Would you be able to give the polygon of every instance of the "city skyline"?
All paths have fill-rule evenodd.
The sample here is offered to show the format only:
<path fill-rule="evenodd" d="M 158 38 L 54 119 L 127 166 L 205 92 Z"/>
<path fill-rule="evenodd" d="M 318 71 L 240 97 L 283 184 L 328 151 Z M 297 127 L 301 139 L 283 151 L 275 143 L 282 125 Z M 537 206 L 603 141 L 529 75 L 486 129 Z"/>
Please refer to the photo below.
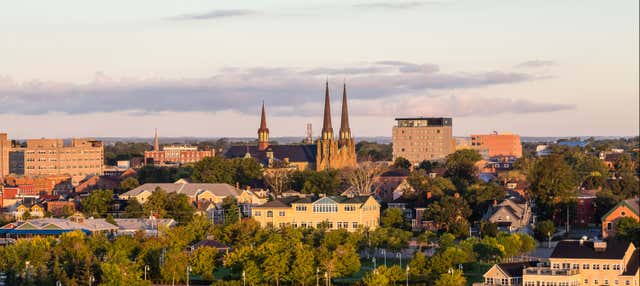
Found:
<path fill-rule="evenodd" d="M 272 137 L 304 136 L 306 123 L 313 123 L 315 137 L 319 136 L 324 81 L 329 80 L 333 106 L 339 106 L 340 87 L 347 82 L 353 136 L 390 136 L 395 117 L 412 116 L 453 117 L 453 135 L 458 136 L 495 131 L 515 132 L 524 136 L 638 136 L 638 1 L 608 3 L 587 0 L 579 6 L 553 2 L 520 3 L 452 1 L 349 2 L 333 1 L 309 2 L 281 1 L 268 5 L 250 1 L 240 3 L 189 1 L 178 7 L 167 1 L 114 1 L 104 4 L 75 1 L 51 4 L 24 1 L 0 11 L 0 33 L 8 36 L 0 40 L 0 132 L 7 132 L 11 138 L 70 137 L 151 137 L 154 128 L 162 126 L 161 137 L 255 137 L 262 100 L 267 106 Z"/>

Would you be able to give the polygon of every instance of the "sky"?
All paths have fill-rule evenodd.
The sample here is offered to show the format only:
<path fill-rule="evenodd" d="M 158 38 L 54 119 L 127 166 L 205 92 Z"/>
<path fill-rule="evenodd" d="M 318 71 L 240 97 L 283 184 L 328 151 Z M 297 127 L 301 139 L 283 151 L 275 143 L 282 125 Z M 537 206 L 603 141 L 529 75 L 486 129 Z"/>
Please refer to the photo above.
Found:
<path fill-rule="evenodd" d="M 395 117 L 418 116 L 453 117 L 454 136 L 494 132 L 514 132 L 526 136 L 637 136 L 639 132 L 639 5 L 637 0 L 601 1 L 479 1 L 475 0 L 409 1 L 396 0 L 364 1 L 268 1 L 112 0 L 108 1 L 62 0 L 58 1 L 0 0 L 0 132 L 8 132 L 10 138 L 69 137 L 150 137 L 157 127 L 161 136 L 232 137 L 257 137 L 260 104 L 264 101 L 271 136 L 304 136 L 307 122 L 313 124 L 314 137 L 319 134 L 325 81 L 330 83 L 334 129 L 338 129 L 342 85 L 346 82 L 349 104 L 353 136 L 390 136 Z"/>

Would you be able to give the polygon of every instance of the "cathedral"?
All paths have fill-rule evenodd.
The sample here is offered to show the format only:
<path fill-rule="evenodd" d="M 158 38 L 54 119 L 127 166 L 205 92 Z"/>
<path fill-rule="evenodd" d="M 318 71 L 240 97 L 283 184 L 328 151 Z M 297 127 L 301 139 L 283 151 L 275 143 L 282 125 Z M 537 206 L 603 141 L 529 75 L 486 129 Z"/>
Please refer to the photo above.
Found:
<path fill-rule="evenodd" d="M 353 139 L 349 125 L 346 84 L 343 85 L 341 123 L 338 138 L 334 136 L 331 118 L 330 95 L 327 81 L 325 88 L 325 95 L 323 125 L 321 135 L 313 144 L 304 144 L 270 145 L 269 140 L 269 130 L 267 126 L 264 102 L 262 106 L 260 127 L 258 131 L 258 144 L 250 146 L 235 145 L 230 148 L 224 155 L 229 158 L 253 158 L 262 163 L 264 167 L 285 166 L 294 167 L 300 170 L 310 169 L 314 170 L 337 169 L 356 166 L 355 140 Z"/>

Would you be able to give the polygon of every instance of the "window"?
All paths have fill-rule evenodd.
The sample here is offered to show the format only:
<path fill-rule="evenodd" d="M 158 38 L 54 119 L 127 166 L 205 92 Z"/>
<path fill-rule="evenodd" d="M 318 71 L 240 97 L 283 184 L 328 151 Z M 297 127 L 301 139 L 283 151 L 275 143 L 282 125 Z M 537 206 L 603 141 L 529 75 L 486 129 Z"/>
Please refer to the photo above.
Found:
<path fill-rule="evenodd" d="M 355 229 L 359 228 L 358 227 L 358 222 L 352 222 L 352 227 Z"/>
<path fill-rule="evenodd" d="M 600 265 L 598 264 L 593 264 L 593 265 L 592 269 L 595 270 L 599 270 L 600 269 Z"/>
<path fill-rule="evenodd" d="M 579 264 L 573 264 L 573 269 L 580 269 Z"/>
<path fill-rule="evenodd" d="M 306 228 L 307 226 L 306 222 L 301 222 L 301 226 L 302 228 Z"/>
<path fill-rule="evenodd" d="M 347 205 L 345 206 L 344 207 L 344 211 L 355 211 L 356 209 L 357 208 L 353 205 Z"/>
<path fill-rule="evenodd" d="M 629 286 L 630 285 L 630 281 L 628 280 L 626 280 L 625 283 L 626 286 Z"/>
<path fill-rule="evenodd" d="M 285 216 L 285 212 L 283 211 L 279 211 L 279 216 L 281 217 Z"/>
<path fill-rule="evenodd" d="M 305 205 L 296 205 L 296 211 L 305 211 L 307 210 L 307 206 Z"/>
<path fill-rule="evenodd" d="M 620 265 L 616 264 L 613 265 L 613 270 L 620 270 Z"/>
<path fill-rule="evenodd" d="M 588 284 L 588 279 L 584 279 L 584 284 Z"/>
<path fill-rule="evenodd" d="M 626 212 L 624 211 L 622 211 L 621 214 L 621 216 L 626 216 Z"/>
<path fill-rule="evenodd" d="M 508 285 L 508 279 L 502 278 L 501 281 L 501 285 Z"/>
<path fill-rule="evenodd" d="M 485 283 L 487 284 L 491 284 L 489 285 L 493 284 L 493 278 L 485 278 Z"/>
<path fill-rule="evenodd" d="M 267 217 L 273 217 L 273 211 L 267 211 Z"/>
<path fill-rule="evenodd" d="M 259 211 L 255 211 L 254 214 L 254 216 L 261 216 L 261 212 Z"/>
<path fill-rule="evenodd" d="M 590 265 L 588 264 L 583 264 L 583 269 L 589 269 L 590 267 Z"/>
<path fill-rule="evenodd" d="M 298 226 L 296 222 L 293 222 L 292 225 L 293 228 L 297 228 Z"/>
<path fill-rule="evenodd" d="M 616 278 L 616 280 L 614 280 L 614 284 L 617 285 L 619 284 L 619 282 Z"/>
<path fill-rule="evenodd" d="M 609 222 L 607 224 L 607 230 L 612 230 L 612 224 L 613 223 Z"/>
<path fill-rule="evenodd" d="M 608 280 L 605 279 L 604 281 L 604 285 L 608 285 L 608 283 L 609 285 Z"/>
<path fill-rule="evenodd" d="M 560 264 L 556 263 L 554 263 L 552 267 L 554 269 L 560 269 Z"/>
<path fill-rule="evenodd" d="M 602 270 L 610 270 L 610 265 L 608 264 L 604 264 L 602 268 L 604 269 Z"/>
<path fill-rule="evenodd" d="M 569 263 L 563 263 L 562 265 L 562 269 L 569 269 L 571 268 L 571 264 Z"/>
<path fill-rule="evenodd" d="M 598 285 L 599 284 L 597 279 L 595 279 L 594 282 L 595 285 Z"/>

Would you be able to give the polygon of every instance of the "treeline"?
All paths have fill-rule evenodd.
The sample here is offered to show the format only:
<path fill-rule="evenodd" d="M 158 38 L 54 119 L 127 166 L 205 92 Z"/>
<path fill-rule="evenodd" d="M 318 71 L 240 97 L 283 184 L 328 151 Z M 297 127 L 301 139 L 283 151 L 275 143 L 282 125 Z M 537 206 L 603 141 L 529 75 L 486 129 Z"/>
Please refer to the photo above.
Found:
<path fill-rule="evenodd" d="M 102 234 L 86 235 L 79 231 L 62 234 L 57 240 L 51 237 L 36 237 L 28 239 L 19 239 L 16 244 L 0 248 L 0 271 L 7 275 L 7 285 L 55 285 L 58 280 L 64 285 L 88 285 L 91 279 L 94 285 L 150 285 L 152 281 L 156 283 L 184 283 L 187 278 L 187 270 L 190 266 L 191 279 L 210 281 L 217 280 L 216 284 L 235 285 L 244 278 L 248 285 L 303 285 L 313 284 L 317 274 L 328 279 L 347 278 L 357 285 L 392 285 L 405 271 L 406 261 L 401 269 L 391 257 L 399 250 L 407 247 L 411 234 L 387 224 L 373 231 L 364 229 L 354 232 L 321 228 L 295 229 L 288 227 L 278 229 L 261 228 L 256 221 L 249 219 L 223 225 L 212 225 L 205 217 L 195 216 L 191 222 L 169 229 L 161 229 L 158 237 L 144 237 L 141 232 L 133 236 L 121 236 L 110 238 Z M 535 241 L 526 235 L 511 235 L 504 233 L 484 237 L 456 240 L 454 235 L 446 233 L 439 236 L 428 232 L 419 236 L 420 250 L 413 258 L 405 258 L 410 267 L 410 280 L 415 281 L 426 281 L 440 285 L 464 285 L 464 278 L 458 273 L 454 274 L 458 282 L 453 283 L 444 274 L 461 264 L 508 261 L 535 248 Z M 189 252 L 189 246 L 210 236 L 234 249 L 228 253 L 218 253 L 215 248 L 203 247 Z M 380 252 L 381 247 L 390 253 L 387 267 L 383 266 L 383 259 L 378 256 L 377 271 L 372 271 L 371 259 L 366 257 Z M 420 252 L 425 248 L 437 245 L 438 249 L 432 257 L 427 257 Z M 144 281 L 145 269 L 148 281 Z"/>

